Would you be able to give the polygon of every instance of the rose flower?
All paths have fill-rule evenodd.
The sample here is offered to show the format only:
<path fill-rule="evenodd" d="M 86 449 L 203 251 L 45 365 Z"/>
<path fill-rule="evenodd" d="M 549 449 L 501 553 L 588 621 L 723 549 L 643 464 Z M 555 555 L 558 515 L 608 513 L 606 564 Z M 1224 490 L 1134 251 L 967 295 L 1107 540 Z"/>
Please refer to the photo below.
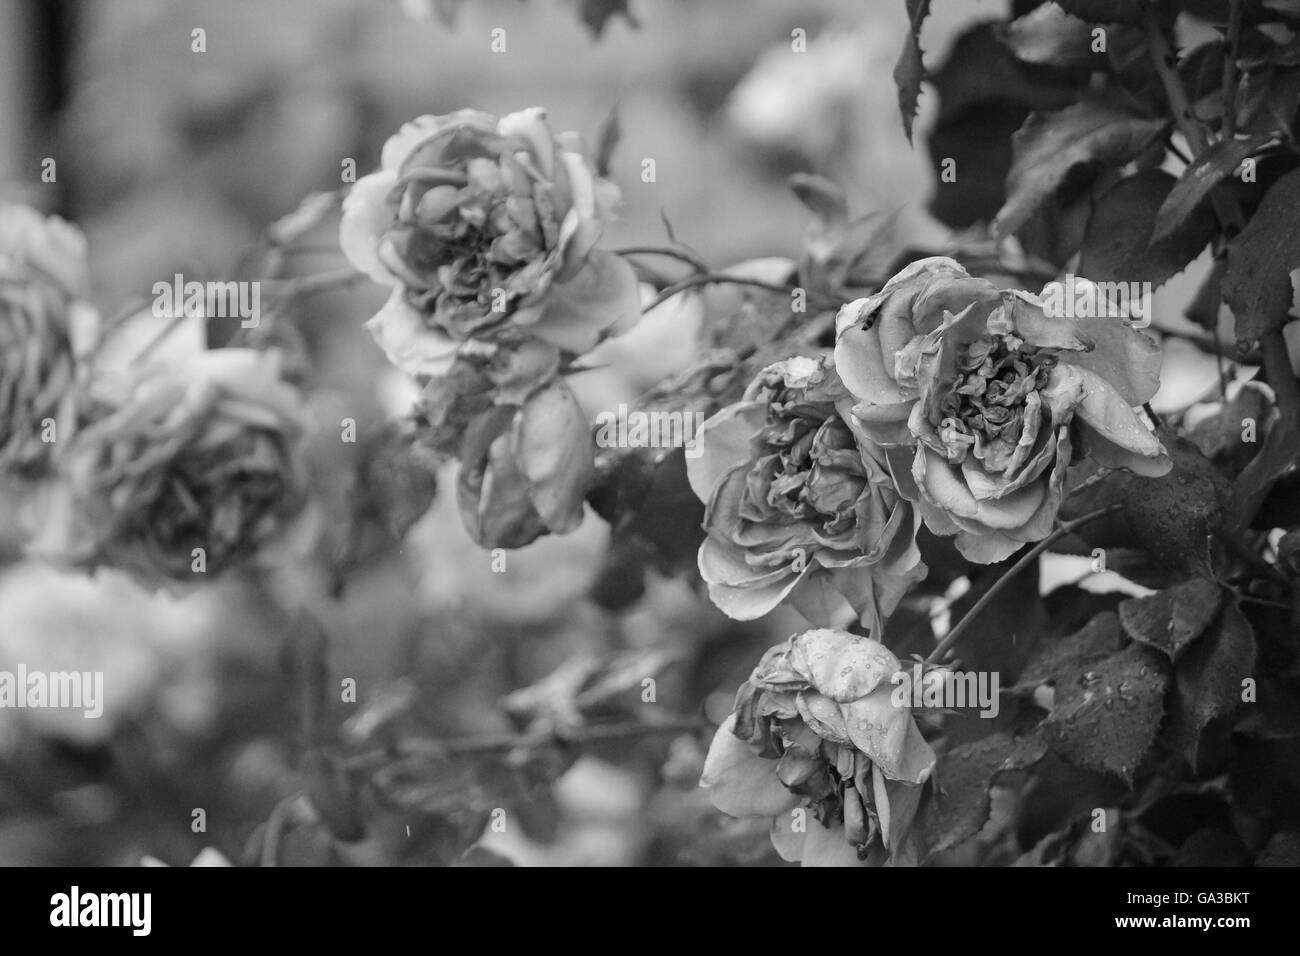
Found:
<path fill-rule="evenodd" d="M 1157 477 L 1172 466 L 1159 441 L 1133 409 L 1150 399 L 1158 387 L 1160 353 L 1156 343 L 1117 317 L 1103 314 L 1069 318 L 1047 314 L 1039 297 L 1019 291 L 1000 291 L 986 281 L 972 278 L 953 260 L 936 256 L 909 265 L 876 294 L 843 306 L 837 320 L 836 368 L 856 401 L 851 414 L 861 428 L 887 448 L 887 460 L 902 495 L 917 503 L 927 526 L 938 535 L 956 535 L 955 545 L 970 560 L 992 564 L 1050 533 L 1063 495 L 1067 466 L 1084 455 L 1100 464 Z"/>
<path fill-rule="evenodd" d="M 54 512 L 59 532 L 47 535 L 43 548 L 82 565 L 108 564 L 126 569 L 147 580 L 191 578 L 197 570 L 216 575 L 254 557 L 265 548 L 281 540 L 304 506 L 305 493 L 294 452 L 303 427 L 298 392 L 280 380 L 277 353 L 234 348 L 200 352 L 182 362 L 153 365 L 122 381 L 104 380 L 97 396 L 97 417 L 74 437 L 63 464 L 65 500 Z"/>
<path fill-rule="evenodd" d="M 924 785 L 935 767 L 935 753 L 921 735 L 907 707 L 896 703 L 894 676 L 900 672 L 899 660 L 878 641 L 837 630 L 821 629 L 800 634 L 768 650 L 737 696 L 734 712 L 718 730 L 709 749 L 701 780 L 716 808 L 736 817 L 772 817 L 771 839 L 781 858 L 806 865 L 915 865 L 918 855 L 912 827 Z"/>
<path fill-rule="evenodd" d="M 535 108 L 501 117 L 467 109 L 443 116 L 423 116 L 407 124 L 383 146 L 380 169 L 357 182 L 344 202 L 339 243 L 350 262 L 378 283 L 394 287 L 389 301 L 366 325 L 394 364 L 413 375 L 444 375 L 462 343 L 473 339 L 512 343 L 534 337 L 555 349 L 580 354 L 592 349 L 602 332 L 620 320 L 630 323 L 639 317 L 640 305 L 634 272 L 620 257 L 594 247 L 619 198 L 617 187 L 593 174 L 574 134 L 552 135 L 543 110 Z"/>
<path fill-rule="evenodd" d="M 699 551 L 699 568 L 715 604 L 734 619 L 753 619 L 770 611 L 787 597 L 813 624 L 832 624 L 835 611 L 846 600 L 875 635 L 909 586 L 927 573 L 914 540 L 919 518 L 895 489 L 880 449 L 850 426 L 844 415 L 846 394 L 827 359 L 794 358 L 768 367 L 750 384 L 742 400 L 706 420 L 700 435 L 701 455 L 686 462 L 691 486 L 707 507 L 704 524 L 707 536 Z"/>
<path fill-rule="evenodd" d="M 79 298 L 86 283 L 86 244 L 81 232 L 58 217 L 46 217 L 27 207 L 0 203 L 0 471 L 33 475 L 48 463 L 61 438 L 70 438 L 75 425 L 76 388 L 98 321 L 93 309 Z"/>

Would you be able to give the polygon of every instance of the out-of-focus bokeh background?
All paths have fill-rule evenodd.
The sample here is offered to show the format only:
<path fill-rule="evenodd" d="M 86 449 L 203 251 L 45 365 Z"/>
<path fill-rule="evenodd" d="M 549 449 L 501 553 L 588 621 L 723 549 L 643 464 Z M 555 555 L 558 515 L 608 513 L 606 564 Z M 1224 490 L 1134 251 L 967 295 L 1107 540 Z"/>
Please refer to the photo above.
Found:
<path fill-rule="evenodd" d="M 903 138 L 891 73 L 907 28 L 902 0 L 709 0 L 631 0 L 634 24 L 615 15 L 595 39 L 570 0 L 474 0 L 447 21 L 437 0 L 118 0 L 90 3 L 0 0 L 0 195 L 75 220 L 89 237 L 94 302 L 107 316 L 141 306 L 159 279 L 239 277 L 265 228 L 315 190 L 336 190 L 349 159 L 361 175 L 375 166 L 384 139 L 411 117 L 472 107 L 500 113 L 544 104 L 554 127 L 593 136 L 615 106 L 623 132 L 610 175 L 624 190 L 623 220 L 608 235 L 610 245 L 664 242 L 665 223 L 716 267 L 757 256 L 797 255 L 808 217 L 785 183 L 792 171 L 818 171 L 843 185 L 855 210 L 895 211 L 919 244 L 947 234 L 923 209 L 932 181 L 925 134 L 935 103 L 924 95 L 915 148 Z M 680 863 L 772 859 L 763 835 L 719 820 L 696 787 L 703 749 L 690 733 L 554 756 L 560 770 L 504 759 L 492 773 L 393 784 L 403 797 L 372 808 L 360 838 L 342 841 L 294 815 L 293 795 L 312 779 L 299 726 L 293 646 L 309 626 L 288 609 L 306 608 L 325 631 L 330 683 L 356 680 L 357 704 L 339 700 L 324 722 L 347 733 L 358 709 L 390 707 L 424 735 L 442 737 L 512 730 L 500 699 L 571 662 L 619 647 L 676 650 L 681 659 L 659 677 L 655 705 L 672 714 L 726 715 L 734 689 L 764 648 L 799 628 L 792 616 L 743 627 L 727 620 L 681 580 L 653 577 L 632 613 L 611 614 L 589 598 L 605 557 L 607 530 L 598 520 L 510 555 L 505 576 L 466 537 L 449 496 L 443 494 L 408 537 L 358 569 L 338 596 L 312 567 L 215 583 L 186 593 L 150 593 L 116 573 L 69 574 L 20 558 L 10 540 L 0 541 L 0 668 L 103 670 L 107 704 L 97 721 L 61 711 L 0 709 L 0 864 L 137 863 L 146 855 L 182 866 L 208 845 L 238 863 L 264 860 L 265 821 L 279 814 L 279 862 L 413 863 L 506 858 L 519 863 Z M 327 424 L 349 415 L 366 427 L 402 412 L 412 397 L 362 328 L 384 291 L 360 288 L 310 298 L 297 319 L 313 366 L 315 414 Z M 991 0 L 941 0 L 924 28 L 926 59 L 937 63 L 970 23 L 1005 17 L 1008 4 Z M 287 269 L 303 276 L 340 268 L 333 221 L 301 243 Z M 808 53 L 791 55 L 794 30 L 806 31 Z M 320 473 L 346 472 L 351 462 L 325 458 Z M 490 49 L 495 28 L 505 29 L 505 53 Z M 487 826 L 486 850 L 463 853 Z M 642 182 L 643 160 L 654 159 L 655 182 Z M 204 30 L 205 52 L 193 51 L 193 30 Z M 622 696 L 640 702 L 639 679 Z M 54 182 L 40 179 L 52 158 Z"/>

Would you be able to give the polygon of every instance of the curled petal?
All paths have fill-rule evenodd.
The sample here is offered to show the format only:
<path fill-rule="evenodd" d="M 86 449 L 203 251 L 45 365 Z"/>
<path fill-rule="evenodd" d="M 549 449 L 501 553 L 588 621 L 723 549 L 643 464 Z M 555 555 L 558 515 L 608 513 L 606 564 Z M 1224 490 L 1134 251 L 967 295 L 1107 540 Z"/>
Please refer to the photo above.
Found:
<path fill-rule="evenodd" d="M 393 289 L 388 300 L 376 315 L 366 322 L 366 327 L 389 359 L 396 367 L 410 375 L 436 377 L 449 372 L 459 346 L 442 331 L 427 326 L 421 315 L 406 299 L 404 291 L 400 286 Z"/>
<path fill-rule="evenodd" d="M 755 755 L 749 745 L 735 736 L 733 731 L 735 719 L 733 714 L 719 727 L 709 748 L 699 785 L 709 789 L 711 802 L 721 811 L 735 817 L 774 817 L 796 807 L 800 799 L 782 785 L 776 772 L 778 762 Z"/>

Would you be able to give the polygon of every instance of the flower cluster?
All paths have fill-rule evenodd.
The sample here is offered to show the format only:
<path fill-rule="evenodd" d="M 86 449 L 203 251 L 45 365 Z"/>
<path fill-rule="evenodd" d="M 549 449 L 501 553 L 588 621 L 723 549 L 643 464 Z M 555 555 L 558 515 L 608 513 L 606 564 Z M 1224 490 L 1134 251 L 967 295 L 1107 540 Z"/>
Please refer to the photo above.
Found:
<path fill-rule="evenodd" d="M 738 693 L 734 711 L 717 732 L 708 753 L 701 781 L 717 809 L 734 816 L 771 818 L 771 840 L 782 858 L 808 865 L 914 865 L 919 855 L 911 828 L 925 785 L 935 766 L 935 754 L 918 729 L 909 708 L 896 702 L 895 676 L 901 672 L 900 661 L 876 640 L 831 628 L 807 631 L 769 649 Z"/>
<path fill-rule="evenodd" d="M 1147 475 L 1162 475 L 1171 465 L 1158 439 L 1133 409 L 1155 394 L 1160 356 L 1154 341 L 1114 319 L 1070 319 L 1048 316 L 1039 297 L 972 277 L 953 260 L 933 257 L 908 266 L 874 295 L 844 305 L 838 316 L 834 354 L 779 362 L 760 373 L 740 400 L 704 423 L 702 456 L 688 464 L 692 487 L 707 507 L 699 564 L 713 600 L 724 612 L 741 620 L 760 616 L 787 600 L 816 625 L 833 624 L 837 605 L 847 602 L 876 636 L 907 589 L 925 576 L 915 536 L 921 522 L 938 535 L 951 536 L 967 559 L 993 563 L 1051 532 L 1063 497 L 1067 469 L 1078 456 Z"/>
<path fill-rule="evenodd" d="M 82 298 L 87 284 L 86 243 L 79 229 L 20 205 L 0 208 L 0 398 L 0 472 L 38 480 L 28 502 L 41 528 L 29 543 L 33 550 L 62 563 L 121 567 L 145 582 L 191 579 L 196 572 L 217 574 L 250 560 L 279 539 L 304 508 L 305 494 L 295 454 L 303 427 L 298 394 L 281 380 L 277 353 L 238 349 L 204 350 L 197 322 L 189 320 L 187 348 L 162 360 L 147 361 L 132 339 L 152 340 L 158 333 L 147 312 L 105 331 L 95 309 Z"/>
<path fill-rule="evenodd" d="M 380 169 L 357 182 L 345 201 L 339 241 L 350 262 L 376 282 L 392 288 L 388 301 L 366 325 L 393 364 L 426 384 L 420 414 L 439 423 L 433 444 L 453 448 L 466 469 L 460 484 L 465 525 L 483 545 L 517 547 L 548 531 L 569 531 L 578 522 L 595 451 L 588 428 L 574 426 L 576 403 L 561 374 L 568 361 L 591 350 L 608 331 L 627 326 L 640 316 L 637 278 L 623 258 L 595 246 L 620 197 L 617 188 L 594 173 L 575 134 L 552 134 L 544 110 L 533 108 L 498 118 L 475 110 L 419 118 L 404 125 L 383 147 Z"/>

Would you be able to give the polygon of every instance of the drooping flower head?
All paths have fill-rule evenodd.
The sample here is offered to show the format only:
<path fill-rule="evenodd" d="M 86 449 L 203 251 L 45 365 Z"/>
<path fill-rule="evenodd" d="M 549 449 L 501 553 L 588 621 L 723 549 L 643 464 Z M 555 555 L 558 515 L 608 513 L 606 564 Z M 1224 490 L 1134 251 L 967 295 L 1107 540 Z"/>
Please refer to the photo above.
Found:
<path fill-rule="evenodd" d="M 909 585 L 926 575 L 914 540 L 918 517 L 895 490 L 879 447 L 853 429 L 842 413 L 846 395 L 828 359 L 794 358 L 766 368 L 749 386 L 742 401 L 722 410 L 705 423 L 700 435 L 702 454 L 687 465 L 692 488 L 706 505 L 706 539 L 699 552 L 699 567 L 713 601 L 732 618 L 751 619 L 766 613 L 788 597 L 813 624 L 830 624 L 838 606 L 847 601 L 876 634 Z"/>
<path fill-rule="evenodd" d="M 937 534 L 956 535 L 956 545 L 969 559 L 988 563 L 1006 558 L 1024 543 L 1039 540 L 1051 531 L 1064 491 L 1066 470 L 1073 459 L 1086 455 L 1104 466 L 1128 468 L 1144 475 L 1162 475 L 1171 465 L 1159 441 L 1133 409 L 1152 397 L 1158 386 L 1160 355 L 1156 343 L 1117 317 L 1100 314 L 1070 317 L 1048 314 L 1040 297 L 1017 291 L 1001 291 L 985 280 L 972 278 L 954 260 L 938 257 L 915 262 L 890 280 L 880 292 L 844 306 L 837 320 L 836 366 L 856 402 L 851 413 L 861 428 L 887 448 L 886 456 L 901 493 L 918 504 L 928 527 Z"/>
<path fill-rule="evenodd" d="M 781 857 L 808 865 L 850 865 L 915 864 L 917 855 L 911 829 L 926 781 L 933 771 L 936 756 L 918 729 L 907 705 L 896 703 L 895 676 L 901 672 L 898 659 L 876 640 L 833 629 L 817 629 L 800 634 L 768 650 L 737 696 L 734 712 L 717 731 L 708 754 L 701 782 L 717 809 L 737 817 L 772 817 L 771 838 Z"/>
<path fill-rule="evenodd" d="M 625 261 L 594 246 L 618 199 L 618 189 L 593 173 L 574 134 L 553 135 L 542 109 L 533 108 L 499 118 L 473 109 L 408 121 L 383 147 L 380 170 L 359 180 L 345 200 L 339 240 L 347 258 L 376 282 L 394 287 L 389 302 L 367 325 L 395 365 L 413 375 L 437 376 L 448 370 L 460 343 L 474 339 L 510 344 L 533 336 L 555 349 L 581 354 L 592 347 L 603 330 L 619 320 L 631 322 L 640 314 L 635 276 Z"/>

